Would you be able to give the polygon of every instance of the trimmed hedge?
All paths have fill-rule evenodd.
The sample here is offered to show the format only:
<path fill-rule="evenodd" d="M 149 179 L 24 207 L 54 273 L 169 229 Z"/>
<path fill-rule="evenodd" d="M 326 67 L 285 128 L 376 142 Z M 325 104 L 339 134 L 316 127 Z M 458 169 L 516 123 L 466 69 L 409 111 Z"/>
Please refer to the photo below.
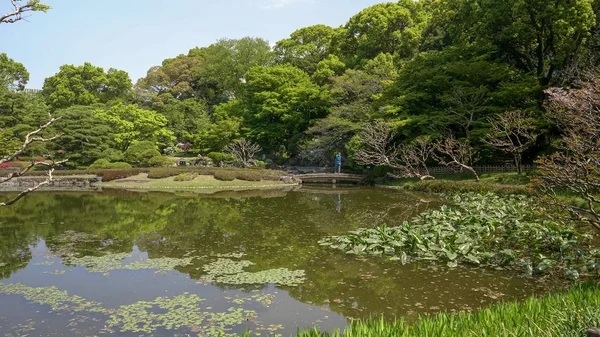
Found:
<path fill-rule="evenodd" d="M 236 179 L 237 177 L 236 173 L 231 171 L 219 171 L 214 173 L 214 178 L 218 180 L 225 181 L 232 181 Z"/>
<path fill-rule="evenodd" d="M 182 173 L 178 175 L 174 178 L 174 181 L 181 182 L 191 181 L 198 177 L 198 175 L 197 173 L 193 173 L 185 172 L 187 173 Z"/>

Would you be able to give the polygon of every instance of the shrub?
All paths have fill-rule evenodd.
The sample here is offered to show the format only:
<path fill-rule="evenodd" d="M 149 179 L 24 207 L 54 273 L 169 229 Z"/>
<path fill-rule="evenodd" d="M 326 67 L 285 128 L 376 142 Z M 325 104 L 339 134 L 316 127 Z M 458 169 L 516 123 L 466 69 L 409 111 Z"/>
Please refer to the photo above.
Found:
<path fill-rule="evenodd" d="M 158 151 L 157 147 L 153 142 L 147 141 L 138 141 L 129 146 L 129 147 L 125 152 L 125 160 L 129 163 L 135 166 L 148 166 L 148 162 L 151 158 L 155 157 L 160 156 L 160 152 Z"/>
<path fill-rule="evenodd" d="M 247 181 L 261 181 L 262 179 L 262 173 L 257 171 L 245 171 L 241 170 L 235 173 L 235 175 L 236 179 Z"/>
<path fill-rule="evenodd" d="M 148 166 L 151 167 L 171 167 L 175 165 L 175 164 L 172 160 L 167 157 L 161 156 L 157 156 L 150 158 L 148 161 Z"/>
<path fill-rule="evenodd" d="M 141 173 L 140 170 L 134 169 L 114 169 L 112 170 L 105 170 L 98 172 L 98 175 L 102 176 L 104 182 L 107 182 L 120 179 L 124 179 L 138 174 Z"/>
<path fill-rule="evenodd" d="M 208 157 L 216 163 L 221 162 L 232 162 L 236 160 L 236 159 L 234 155 L 220 152 L 212 152 L 207 155 L 207 157 Z"/>
<path fill-rule="evenodd" d="M 112 169 L 127 169 L 132 168 L 130 164 L 123 162 L 110 163 L 108 160 L 104 159 L 97 159 L 89 168 L 89 170 L 93 170 Z"/>
<path fill-rule="evenodd" d="M 185 172 L 187 173 L 182 173 L 178 175 L 174 178 L 174 181 L 183 182 L 187 181 L 191 181 L 198 177 L 198 175 L 197 173 Z"/>
<path fill-rule="evenodd" d="M 232 181 L 236 179 L 236 173 L 232 171 L 219 170 L 214 172 L 214 178 L 218 180 L 225 181 Z"/>
<path fill-rule="evenodd" d="M 149 170 L 148 174 L 148 178 L 153 179 L 161 179 L 176 176 L 184 171 L 178 168 L 173 167 L 171 168 L 153 168 Z"/>

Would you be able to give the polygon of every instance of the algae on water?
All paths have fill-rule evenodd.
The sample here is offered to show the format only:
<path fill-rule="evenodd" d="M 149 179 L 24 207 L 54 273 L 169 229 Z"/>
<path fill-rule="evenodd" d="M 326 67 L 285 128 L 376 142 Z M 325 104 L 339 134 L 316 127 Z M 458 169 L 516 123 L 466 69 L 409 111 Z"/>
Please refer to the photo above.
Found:
<path fill-rule="evenodd" d="M 121 261 L 132 256 L 131 254 L 125 253 L 117 253 L 97 257 L 95 256 L 86 256 L 79 258 L 71 258 L 67 260 L 70 264 L 86 266 L 90 272 L 102 273 L 106 275 L 115 270 L 135 270 L 154 269 L 161 273 L 165 273 L 174 269 L 178 266 L 186 266 L 190 264 L 193 258 L 192 257 L 182 258 L 159 258 L 136 261 L 126 264 Z"/>
<path fill-rule="evenodd" d="M 204 266 L 203 269 L 208 274 L 204 277 L 204 281 L 214 283 L 239 285 L 246 284 L 265 284 L 269 283 L 286 286 L 297 286 L 305 281 L 305 274 L 304 270 L 290 270 L 286 268 L 272 269 L 255 272 L 250 272 L 244 271 L 244 269 L 255 264 L 249 261 L 236 261 L 224 258 L 221 258 Z"/>

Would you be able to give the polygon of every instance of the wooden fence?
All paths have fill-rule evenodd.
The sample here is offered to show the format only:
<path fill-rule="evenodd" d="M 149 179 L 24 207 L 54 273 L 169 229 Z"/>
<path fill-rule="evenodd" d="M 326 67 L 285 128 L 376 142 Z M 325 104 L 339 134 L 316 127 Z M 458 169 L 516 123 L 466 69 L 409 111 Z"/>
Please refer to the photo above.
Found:
<path fill-rule="evenodd" d="M 475 166 L 474 168 L 478 174 L 489 173 L 508 173 L 517 171 L 516 166 L 512 165 L 483 165 L 481 166 Z M 465 174 L 470 172 L 460 168 L 454 167 L 438 166 L 440 167 L 430 167 L 428 168 L 431 175 L 435 176 L 435 175 L 458 174 Z M 535 165 L 522 165 L 522 172 L 527 172 L 532 171 L 536 169 Z"/>

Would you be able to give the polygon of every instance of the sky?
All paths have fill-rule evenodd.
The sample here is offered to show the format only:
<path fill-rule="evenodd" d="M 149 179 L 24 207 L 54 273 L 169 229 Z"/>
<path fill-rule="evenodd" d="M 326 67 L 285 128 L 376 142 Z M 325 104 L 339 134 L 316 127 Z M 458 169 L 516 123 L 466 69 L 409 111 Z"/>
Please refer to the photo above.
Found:
<path fill-rule="evenodd" d="M 80 65 L 89 62 L 106 70 L 111 67 L 128 72 L 134 83 L 145 74 L 150 67 L 161 64 L 164 59 L 187 53 L 191 48 L 207 46 L 222 38 L 260 37 L 274 43 L 288 36 L 297 29 L 316 24 L 325 24 L 335 27 L 345 24 L 349 18 L 368 6 L 386 1 L 376 0 L 41 0 L 53 8 L 47 13 L 28 13 L 25 20 L 12 24 L 1 24 L 0 29 L 0 53 L 7 53 L 9 57 L 24 64 L 31 74 L 27 88 L 41 89 L 45 78 L 54 75 L 62 64 Z M 0 13 L 9 12 L 12 8 L 9 0 L 0 0 Z"/>

